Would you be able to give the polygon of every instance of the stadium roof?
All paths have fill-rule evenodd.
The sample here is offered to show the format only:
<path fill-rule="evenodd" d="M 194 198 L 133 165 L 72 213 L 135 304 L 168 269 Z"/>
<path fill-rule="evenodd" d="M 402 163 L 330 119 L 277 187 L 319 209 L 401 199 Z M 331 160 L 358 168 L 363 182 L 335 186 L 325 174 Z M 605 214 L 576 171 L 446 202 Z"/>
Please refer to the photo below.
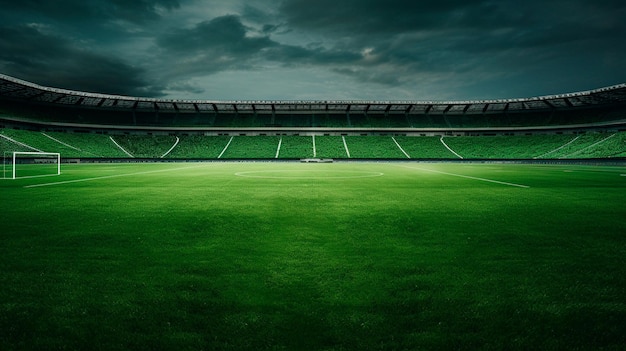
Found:
<path fill-rule="evenodd" d="M 196 112 L 213 113 L 268 113 L 287 114 L 310 113 L 328 113 L 339 114 L 343 113 L 418 114 L 477 114 L 564 109 L 626 104 L 626 84 L 579 92 L 527 98 L 459 101 L 368 101 L 358 100 L 312 101 L 303 100 L 299 101 L 233 100 L 190 100 L 150 98 L 103 94 L 75 91 L 42 86 L 6 75 L 0 73 L 0 98 L 32 104 L 50 105 L 91 109 L 129 111 L 192 113 Z"/>

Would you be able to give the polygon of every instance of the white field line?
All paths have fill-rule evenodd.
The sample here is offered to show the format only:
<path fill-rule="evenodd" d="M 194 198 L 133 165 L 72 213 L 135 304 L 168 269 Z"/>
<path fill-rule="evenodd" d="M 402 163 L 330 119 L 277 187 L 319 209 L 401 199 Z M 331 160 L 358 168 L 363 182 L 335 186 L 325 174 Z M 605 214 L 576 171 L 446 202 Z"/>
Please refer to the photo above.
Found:
<path fill-rule="evenodd" d="M 176 140 L 174 144 L 167 152 L 163 154 L 160 158 L 163 158 L 169 154 L 178 144 L 180 140 L 179 137 L 176 136 Z"/>
<path fill-rule="evenodd" d="M 407 152 L 405 152 L 405 151 L 396 140 L 395 137 L 392 137 L 392 139 L 397 146 L 408 159 L 410 159 L 411 158 Z"/>
<path fill-rule="evenodd" d="M 77 151 L 81 151 L 82 153 L 82 150 L 66 143 L 59 140 L 49 135 L 44 132 L 41 132 L 41 134 L 54 141 L 67 147 Z"/>
<path fill-rule="evenodd" d="M 580 135 L 574 138 L 567 143 L 553 150 L 541 155 L 537 156 L 532 159 L 535 159 L 542 158 L 550 154 L 558 151 L 565 147 L 566 147 L 574 142 L 579 138 L 580 138 Z"/>
<path fill-rule="evenodd" d="M 443 136 L 440 137 L 440 142 L 452 153 L 458 157 L 458 158 L 463 159 L 463 157 L 450 148 L 444 141 L 443 138 Z"/>
<path fill-rule="evenodd" d="M 260 171 L 252 171 L 236 172 L 235 176 L 251 178 L 276 179 L 350 179 L 374 177 L 384 176 L 384 173 L 380 172 L 362 171 L 331 171 L 331 175 L 324 175 L 325 171 L 300 170 L 302 171 L 294 170 L 262 170 Z M 286 176 L 274 175 L 265 176 L 256 174 L 262 174 L 264 173 L 278 173 L 276 174 L 286 173 Z M 332 172 L 340 174 L 343 173 L 355 173 L 355 175 L 332 175 Z M 304 175 L 290 175 L 297 172 L 304 173 Z M 314 173 L 317 172 L 322 175 L 316 176 Z"/>
<path fill-rule="evenodd" d="M 43 187 L 57 185 L 67 184 L 97 180 L 114 178 L 132 176 L 148 174 L 182 170 L 202 167 L 204 165 L 196 165 L 192 166 L 176 168 L 161 170 L 148 171 L 131 173 L 125 174 L 118 174 L 106 176 L 88 178 L 76 179 L 72 180 L 55 182 L 38 184 L 24 186 L 24 188 L 30 188 Z"/>
<path fill-rule="evenodd" d="M 19 145 L 35 151 L 38 152 L 44 152 L 40 150 L 23 143 L 20 142 L 2 134 L 0 134 L 0 138 L 1 137 L 9 141 Z"/>
<path fill-rule="evenodd" d="M 134 156 L 127 151 L 114 140 L 112 136 L 109 136 L 109 139 L 121 150 L 129 156 L 129 157 L 134 158 Z"/>
<path fill-rule="evenodd" d="M 524 188 L 530 188 L 530 186 L 512 183 L 500 181 L 484 178 L 469 176 L 465 175 L 446 172 L 429 169 L 416 167 L 402 166 L 398 166 L 401 167 L 416 170 L 441 174 L 458 177 L 481 181 L 493 183 L 510 186 Z"/>
<path fill-rule="evenodd" d="M 350 154 L 346 141 L 345 136 L 342 136 L 342 138 L 345 150 L 348 157 L 349 158 L 351 158 Z"/>
<path fill-rule="evenodd" d="M 577 154 L 582 152 L 586 150 L 594 147 L 598 145 L 615 136 L 618 133 L 615 133 L 595 143 L 584 148 L 569 154 L 564 156 L 564 158 L 566 158 Z"/>
<path fill-rule="evenodd" d="M 279 141 L 275 157 L 276 160 L 279 156 L 280 151 L 282 143 L 282 135 L 279 140 Z"/>
<path fill-rule="evenodd" d="M 231 143 L 234 137 L 235 136 L 231 136 L 231 138 L 229 140 L 227 144 L 219 155 L 218 158 L 219 159 L 220 159 L 227 149 Z"/>
<path fill-rule="evenodd" d="M 315 135 L 312 135 L 312 139 L 313 155 L 314 159 L 316 156 L 316 146 Z"/>
<path fill-rule="evenodd" d="M 53 176 L 57 176 L 56 172 L 55 174 L 38 175 L 32 176 L 19 176 L 14 179 L 24 179 L 35 178 L 48 177 Z"/>

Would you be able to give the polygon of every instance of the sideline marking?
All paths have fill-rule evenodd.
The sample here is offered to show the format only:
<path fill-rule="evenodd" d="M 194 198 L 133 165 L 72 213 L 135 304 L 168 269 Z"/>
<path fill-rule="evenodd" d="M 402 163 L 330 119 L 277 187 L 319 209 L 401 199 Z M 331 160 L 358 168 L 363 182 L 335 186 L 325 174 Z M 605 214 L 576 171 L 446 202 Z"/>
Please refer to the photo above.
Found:
<path fill-rule="evenodd" d="M 159 170 L 148 171 L 132 173 L 124 174 L 119 174 L 106 176 L 87 178 L 76 179 L 72 180 L 55 182 L 38 184 L 24 186 L 23 188 L 32 188 L 49 186 L 67 184 L 81 182 L 97 180 L 113 178 L 129 176 L 141 175 L 145 174 L 165 172 L 172 171 L 188 169 L 201 167 L 199 164 L 198 166 L 194 166 L 178 168 Z"/>
<path fill-rule="evenodd" d="M 262 170 L 260 171 L 251 171 L 237 172 L 233 175 L 237 176 L 251 178 L 276 179 L 351 179 L 356 178 L 379 177 L 385 174 L 381 172 L 361 171 L 344 171 L 338 170 L 330 171 L 296 170 Z M 301 176 L 297 175 L 287 175 L 283 176 L 277 175 L 253 175 L 259 173 L 274 173 L 272 172 L 280 173 L 287 172 L 291 173 L 296 172 L 301 172 L 309 174 L 312 173 L 351 173 L 357 175 L 335 176 L 324 176 L 323 174 L 319 176 L 311 175 L 305 175 Z"/>
<path fill-rule="evenodd" d="M 515 187 L 526 188 L 530 188 L 530 186 L 512 183 L 483 178 L 476 177 L 446 172 L 429 169 L 412 167 L 404 166 L 399 166 L 399 167 L 430 172 L 442 174 L 453 176 L 481 181 L 494 183 L 511 186 Z"/>

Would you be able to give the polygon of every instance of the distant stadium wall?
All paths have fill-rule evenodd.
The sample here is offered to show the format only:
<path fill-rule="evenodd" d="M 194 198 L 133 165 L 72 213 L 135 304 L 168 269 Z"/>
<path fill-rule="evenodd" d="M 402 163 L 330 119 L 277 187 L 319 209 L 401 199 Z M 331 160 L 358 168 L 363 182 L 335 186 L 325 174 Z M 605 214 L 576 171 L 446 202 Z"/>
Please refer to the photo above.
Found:
<path fill-rule="evenodd" d="M 626 84 L 581 92 L 538 97 L 513 99 L 458 101 L 227 101 L 159 99 L 98 94 L 46 87 L 0 74 L 0 126 L 41 130 L 112 133 L 235 135 L 399 135 L 420 136 L 443 135 L 494 135 L 552 133 L 575 133 L 587 130 L 610 131 L 626 131 Z"/>

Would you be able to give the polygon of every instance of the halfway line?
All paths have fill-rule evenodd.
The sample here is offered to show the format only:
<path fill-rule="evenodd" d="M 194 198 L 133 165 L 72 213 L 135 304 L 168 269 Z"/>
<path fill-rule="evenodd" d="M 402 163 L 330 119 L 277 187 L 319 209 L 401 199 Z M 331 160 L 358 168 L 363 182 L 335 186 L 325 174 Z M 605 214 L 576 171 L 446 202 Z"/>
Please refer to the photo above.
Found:
<path fill-rule="evenodd" d="M 97 180 L 113 178 L 140 175 L 154 173 L 174 171 L 202 167 L 200 166 L 191 166 L 189 167 L 175 168 L 171 169 L 161 170 L 148 171 L 132 173 L 124 174 L 119 174 L 106 176 L 87 178 L 77 179 L 73 180 L 63 181 L 48 183 L 37 184 L 24 186 L 24 188 L 32 188 L 49 186 L 65 184 Z"/>
<path fill-rule="evenodd" d="M 399 166 L 405 168 L 424 171 L 442 174 L 459 177 L 488 182 L 511 186 L 515 187 L 526 188 L 530 188 L 530 186 L 517 184 L 513 183 L 505 182 L 489 179 L 470 176 L 439 171 L 435 170 L 420 168 L 404 166 Z"/>

